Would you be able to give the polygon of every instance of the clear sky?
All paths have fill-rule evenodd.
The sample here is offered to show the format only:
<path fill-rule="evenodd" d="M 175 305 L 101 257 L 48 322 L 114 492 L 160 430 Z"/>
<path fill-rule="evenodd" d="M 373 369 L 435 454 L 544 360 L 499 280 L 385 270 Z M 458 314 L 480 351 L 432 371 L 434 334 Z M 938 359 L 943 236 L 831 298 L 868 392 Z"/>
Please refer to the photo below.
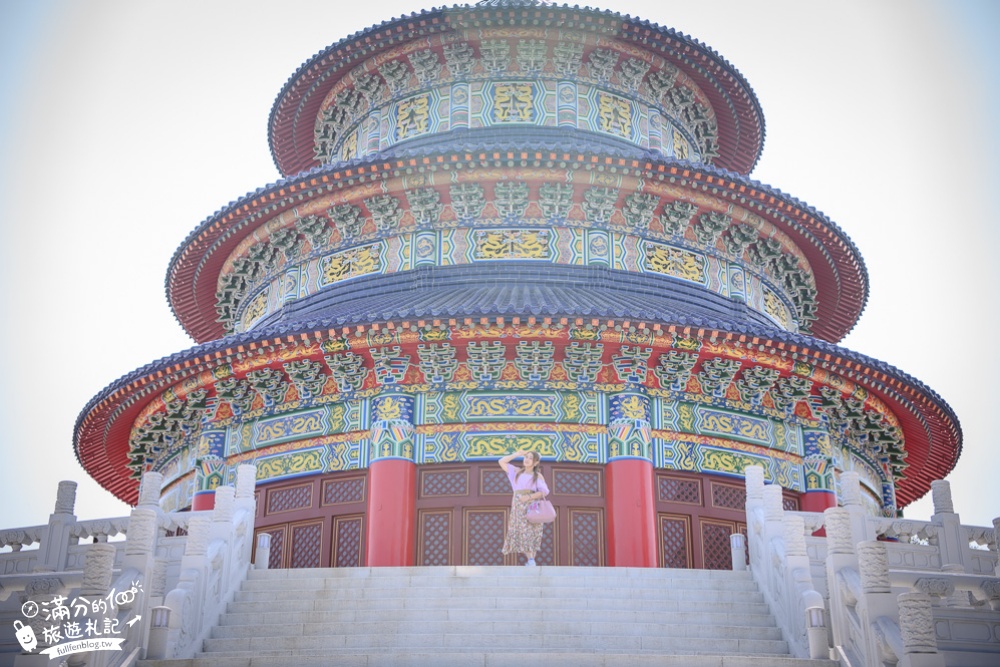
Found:
<path fill-rule="evenodd" d="M 386 19 L 428 7 L 417 0 L 317 1 L 0 0 L 0 351 L 0 528 L 42 524 L 52 510 L 58 480 L 78 480 L 77 516 L 88 518 L 123 515 L 128 509 L 89 479 L 72 454 L 72 429 L 79 411 L 101 388 L 136 368 L 193 345 L 173 318 L 164 296 L 164 273 L 175 248 L 197 224 L 231 200 L 279 178 L 265 141 L 268 112 L 281 87 L 300 64 L 331 42 Z M 988 525 L 1000 512 L 996 388 L 998 346 L 988 341 L 1000 327 L 998 212 L 991 198 L 999 189 L 1000 48 L 990 31 L 1000 25 L 1000 2 L 913 0 L 802 2 L 798 0 L 603 1 L 600 6 L 678 29 L 713 47 L 743 73 L 758 95 L 768 125 L 763 157 L 752 176 L 822 210 L 853 239 L 868 265 L 872 288 L 866 311 L 843 345 L 902 369 L 939 393 L 959 415 L 965 436 L 963 454 L 951 477 L 956 509 L 967 524 Z M 905 516 L 925 520 L 933 511 L 928 498 L 910 506 Z"/>

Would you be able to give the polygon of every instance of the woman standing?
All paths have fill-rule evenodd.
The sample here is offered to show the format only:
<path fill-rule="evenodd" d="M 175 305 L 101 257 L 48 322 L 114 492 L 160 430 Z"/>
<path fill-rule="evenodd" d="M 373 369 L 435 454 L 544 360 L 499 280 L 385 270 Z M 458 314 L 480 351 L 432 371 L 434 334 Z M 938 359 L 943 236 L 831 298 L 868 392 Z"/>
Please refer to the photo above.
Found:
<path fill-rule="evenodd" d="M 503 550 L 503 554 L 523 553 L 527 559 L 526 566 L 536 566 L 534 556 L 540 547 L 543 528 L 543 524 L 532 524 L 527 521 L 527 510 L 532 501 L 545 498 L 550 491 L 541 473 L 540 456 L 537 452 L 520 450 L 500 459 L 498 464 L 507 474 L 514 492 Z M 519 457 L 523 459 L 521 468 L 511 464 L 512 460 Z"/>

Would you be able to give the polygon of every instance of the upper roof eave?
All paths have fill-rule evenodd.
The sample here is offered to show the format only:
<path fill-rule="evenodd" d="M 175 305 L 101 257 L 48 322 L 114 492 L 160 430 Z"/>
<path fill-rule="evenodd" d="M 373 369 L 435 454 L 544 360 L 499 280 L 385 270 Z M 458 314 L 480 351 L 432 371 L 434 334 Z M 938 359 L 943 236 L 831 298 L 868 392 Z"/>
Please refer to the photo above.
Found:
<path fill-rule="evenodd" d="M 720 121 L 720 146 L 734 146 L 718 159 L 720 165 L 737 173 L 749 174 L 757 164 L 763 148 L 766 131 L 763 113 L 755 93 L 740 71 L 712 48 L 687 34 L 638 17 L 584 6 L 552 3 L 544 5 L 471 6 L 467 5 L 442 6 L 393 18 L 352 34 L 318 52 L 302 64 L 285 83 L 272 106 L 268 121 L 268 140 L 273 161 L 281 174 L 288 176 L 318 165 L 312 155 L 305 156 L 299 151 L 303 145 L 312 146 L 313 123 L 324 95 L 315 95 L 308 108 L 316 113 L 303 113 L 300 107 L 305 96 L 312 93 L 319 72 L 346 72 L 356 58 L 369 56 L 398 44 L 399 40 L 395 38 L 384 46 L 351 48 L 356 42 L 387 32 L 418 29 L 436 20 L 448 23 L 457 15 L 497 11 L 509 12 L 515 10 L 571 12 L 606 29 L 605 23 L 610 19 L 634 31 L 646 31 L 674 40 L 709 63 L 714 71 L 727 74 L 731 81 L 728 97 L 731 106 L 734 101 L 742 107 L 726 109 L 732 115 L 728 120 L 721 115 L 724 109 L 715 109 Z M 306 116 L 308 140 L 293 136 L 295 129 L 288 124 L 296 124 L 299 115 Z M 697 68 L 688 65 L 685 70 L 697 80 L 708 80 L 709 75 L 696 72 Z M 635 36 L 645 47 L 649 47 L 648 36 Z M 750 125 L 733 131 L 732 124 L 741 125 L 744 121 Z M 734 132 L 737 136 L 723 136 L 723 130 Z M 630 34 L 626 31 L 620 36 L 628 40 Z M 420 22 L 419 26 L 411 25 L 415 21 Z"/>

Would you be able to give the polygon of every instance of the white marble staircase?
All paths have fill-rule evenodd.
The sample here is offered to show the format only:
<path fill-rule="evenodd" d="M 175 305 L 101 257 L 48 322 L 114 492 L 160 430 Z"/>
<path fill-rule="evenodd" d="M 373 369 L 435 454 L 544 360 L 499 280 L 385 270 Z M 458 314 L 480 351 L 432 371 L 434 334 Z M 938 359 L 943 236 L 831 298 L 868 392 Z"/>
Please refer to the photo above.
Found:
<path fill-rule="evenodd" d="M 646 666 L 725 667 L 834 667 L 834 662 L 793 659 L 757 588 L 747 572 L 619 568 L 520 567 L 457 567 L 253 570 L 194 660 L 141 660 L 141 667 L 289 667 L 301 665 L 479 667 L 542 665 L 550 667 Z"/>

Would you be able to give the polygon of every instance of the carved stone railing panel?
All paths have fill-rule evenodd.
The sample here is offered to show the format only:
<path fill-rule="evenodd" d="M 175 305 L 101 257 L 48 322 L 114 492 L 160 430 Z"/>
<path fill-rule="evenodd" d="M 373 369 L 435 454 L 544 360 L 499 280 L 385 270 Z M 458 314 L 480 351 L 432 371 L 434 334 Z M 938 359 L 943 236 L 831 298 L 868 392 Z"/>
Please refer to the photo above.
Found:
<path fill-rule="evenodd" d="M 17 552 L 21 551 L 26 547 L 37 547 L 40 543 L 43 536 L 47 528 L 47 525 L 8 529 L 0 529 L 0 551 L 6 547 L 10 547 L 12 552 Z"/>

